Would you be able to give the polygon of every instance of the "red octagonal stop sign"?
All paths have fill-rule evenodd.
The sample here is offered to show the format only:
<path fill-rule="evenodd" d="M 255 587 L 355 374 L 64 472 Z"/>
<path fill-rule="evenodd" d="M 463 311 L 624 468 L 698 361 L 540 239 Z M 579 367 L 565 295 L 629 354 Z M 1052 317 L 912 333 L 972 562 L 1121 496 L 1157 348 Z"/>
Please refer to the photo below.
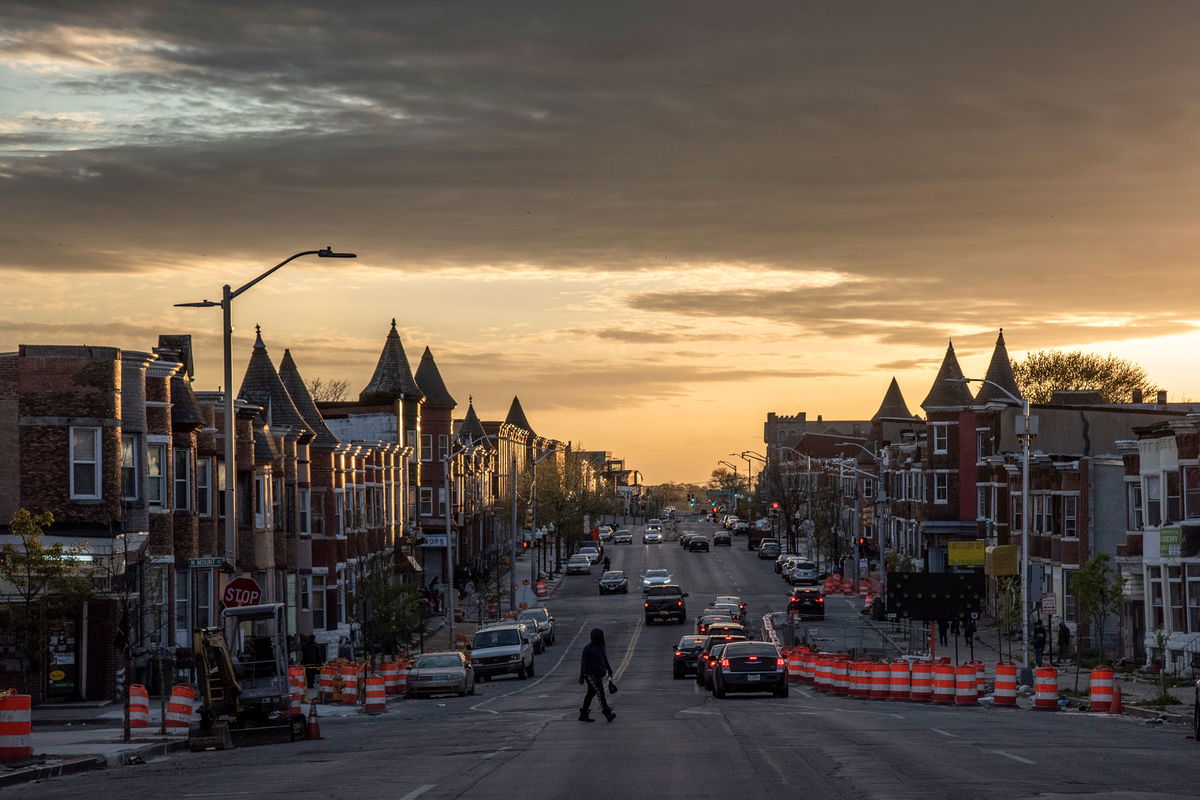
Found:
<path fill-rule="evenodd" d="M 222 596 L 222 600 L 225 607 L 234 607 L 258 604 L 262 596 L 261 587 L 251 578 L 236 578 L 226 586 Z"/>

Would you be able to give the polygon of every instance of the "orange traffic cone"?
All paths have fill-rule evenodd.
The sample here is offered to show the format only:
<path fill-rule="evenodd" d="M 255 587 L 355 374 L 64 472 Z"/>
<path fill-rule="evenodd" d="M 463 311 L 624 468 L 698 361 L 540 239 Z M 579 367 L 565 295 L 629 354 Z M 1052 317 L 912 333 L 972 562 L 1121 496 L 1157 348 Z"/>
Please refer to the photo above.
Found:
<path fill-rule="evenodd" d="M 1113 691 L 1113 696 L 1108 713 L 1113 714 L 1123 714 L 1122 694 L 1119 685 L 1114 682 Z"/>
<path fill-rule="evenodd" d="M 317 711 L 316 700 L 314 699 L 310 706 L 310 712 L 307 723 L 305 735 L 305 740 L 318 740 L 324 738 L 321 736 Z"/>

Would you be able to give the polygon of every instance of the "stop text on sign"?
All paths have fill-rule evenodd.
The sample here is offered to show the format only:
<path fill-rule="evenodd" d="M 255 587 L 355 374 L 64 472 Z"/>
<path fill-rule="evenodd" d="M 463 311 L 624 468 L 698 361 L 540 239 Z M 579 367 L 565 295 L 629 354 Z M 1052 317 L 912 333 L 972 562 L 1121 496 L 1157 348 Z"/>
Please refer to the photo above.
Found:
<path fill-rule="evenodd" d="M 257 604 L 262 596 L 261 588 L 254 580 L 247 578 L 237 578 L 227 585 L 222 595 L 223 604 L 227 607 L 237 607 Z"/>

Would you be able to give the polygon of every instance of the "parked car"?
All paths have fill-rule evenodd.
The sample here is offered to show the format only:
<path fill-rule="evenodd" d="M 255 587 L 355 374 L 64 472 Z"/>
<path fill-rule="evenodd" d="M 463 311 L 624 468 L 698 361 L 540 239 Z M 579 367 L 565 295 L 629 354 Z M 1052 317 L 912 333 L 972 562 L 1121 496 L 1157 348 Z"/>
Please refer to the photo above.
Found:
<path fill-rule="evenodd" d="M 599 594 L 628 593 L 628 579 L 623 571 L 615 570 L 603 573 L 598 583 Z"/>
<path fill-rule="evenodd" d="M 633 538 L 632 532 L 628 530 L 618 530 L 613 535 L 613 544 L 632 544 Z"/>
<path fill-rule="evenodd" d="M 541 632 L 537 624 L 533 620 L 527 619 L 516 619 L 515 624 L 521 629 L 522 633 L 534 648 L 534 654 L 538 655 L 543 653 L 546 645 L 541 636 Z"/>
<path fill-rule="evenodd" d="M 667 584 L 648 587 L 645 591 L 644 611 L 646 624 L 661 620 L 676 621 L 682 624 L 686 619 L 686 612 L 685 599 L 689 595 L 676 585 Z"/>
<path fill-rule="evenodd" d="M 538 626 L 542 634 L 543 643 L 553 645 L 556 640 L 554 618 L 547 607 L 532 607 L 527 609 L 520 611 L 517 618 L 533 620 Z"/>
<path fill-rule="evenodd" d="M 673 678 L 678 680 L 684 678 L 688 672 L 695 672 L 697 659 L 703 644 L 707 637 L 703 635 L 684 635 L 675 647 L 673 662 Z"/>
<path fill-rule="evenodd" d="M 602 542 L 607 542 L 611 540 L 614 534 L 613 528 L 609 526 L 600 526 L 599 531 L 599 540 Z"/>
<path fill-rule="evenodd" d="M 702 551 L 707 552 L 710 550 L 708 537 L 700 535 L 695 535 L 690 538 L 687 544 L 687 550 L 690 552 Z"/>
<path fill-rule="evenodd" d="M 475 673 L 470 659 L 460 652 L 440 652 L 420 654 L 409 669 L 406 692 L 407 698 L 414 698 L 420 695 L 430 695 L 442 693 L 457 693 L 460 697 L 475 693 Z"/>
<path fill-rule="evenodd" d="M 534 675 L 534 658 L 533 645 L 525 636 L 520 627 L 512 622 L 483 628 L 477 631 L 473 639 L 471 651 L 471 663 L 476 677 L 487 681 L 496 676 L 506 674 L 515 674 L 518 678 L 523 680 Z"/>
<path fill-rule="evenodd" d="M 601 550 L 593 544 L 586 543 L 580 545 L 578 549 L 578 553 L 585 555 L 592 564 L 597 563 L 601 557 Z"/>
<path fill-rule="evenodd" d="M 722 517 L 722 527 L 727 530 L 732 530 L 739 519 L 736 515 L 729 514 Z"/>
<path fill-rule="evenodd" d="M 817 568 L 815 563 L 803 558 L 796 558 L 788 565 L 786 576 L 790 583 L 794 585 L 813 585 L 817 583 Z"/>
<path fill-rule="evenodd" d="M 777 697 L 788 697 L 788 680 L 786 662 L 776 645 L 767 642 L 739 641 L 724 645 L 712 670 L 712 687 L 715 698 L 724 698 L 730 692 L 771 692 Z"/>
<path fill-rule="evenodd" d="M 643 575 L 642 583 L 643 593 L 649 588 L 654 586 L 663 585 L 671 583 L 672 577 L 669 571 L 665 569 L 648 569 Z"/>
<path fill-rule="evenodd" d="M 785 553 L 781 553 L 776 559 L 774 565 L 774 571 L 786 580 L 786 573 L 785 569 L 790 565 L 790 561 L 796 557 L 795 554 Z"/>
<path fill-rule="evenodd" d="M 732 547 L 732 542 L 731 535 L 727 532 L 722 531 L 713 535 L 712 540 L 712 544 L 714 547 L 719 546 L 723 546 Z"/>
<path fill-rule="evenodd" d="M 579 574 L 591 574 L 592 562 L 586 555 L 580 554 L 574 554 L 568 560 L 566 566 L 566 575 Z"/>

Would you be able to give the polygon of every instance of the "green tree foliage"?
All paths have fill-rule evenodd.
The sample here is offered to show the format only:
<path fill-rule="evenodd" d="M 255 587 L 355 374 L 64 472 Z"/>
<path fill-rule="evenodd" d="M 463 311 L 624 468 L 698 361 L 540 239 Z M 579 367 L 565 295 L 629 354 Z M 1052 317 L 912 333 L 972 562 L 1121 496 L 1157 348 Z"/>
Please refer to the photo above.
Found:
<path fill-rule="evenodd" d="M 1157 386 L 1150 380 L 1141 366 L 1112 355 L 1100 355 L 1078 351 L 1045 350 L 1031 353 L 1022 361 L 1012 361 L 1013 373 L 1021 393 L 1032 403 L 1049 403 L 1055 390 L 1100 390 L 1106 403 L 1130 403 L 1134 389 L 1139 389 L 1147 396 L 1157 391 Z"/>
<path fill-rule="evenodd" d="M 5 544 L 0 552 L 0 577 L 18 635 L 18 647 L 21 657 L 23 672 L 27 676 L 43 667 L 48 649 L 49 618 L 57 614 L 74 612 L 91 594 L 91 583 L 81 558 L 84 548 L 80 546 L 67 546 L 60 542 L 47 544 L 43 539 L 45 529 L 53 523 L 53 516 L 48 512 L 35 515 L 21 508 L 10 520 L 10 532 L 19 539 L 20 545 Z"/>
<path fill-rule="evenodd" d="M 1080 614 L 1090 622 L 1093 636 L 1098 644 L 1099 655 L 1103 660 L 1103 634 L 1108 617 L 1118 611 L 1125 579 L 1117 574 L 1113 566 L 1113 558 L 1108 553 L 1099 553 L 1075 572 L 1071 579 L 1071 588 L 1075 596 Z"/>
<path fill-rule="evenodd" d="M 538 466 L 536 472 L 536 516 L 539 526 L 553 523 L 558 547 L 557 560 L 561 563 L 563 551 L 573 552 L 584 533 L 585 520 L 596 520 L 603 515 L 614 514 L 620 510 L 619 500 L 595 482 L 592 464 L 575 451 L 565 451 L 561 457 L 549 458 Z"/>
<path fill-rule="evenodd" d="M 813 527 L 813 533 L 820 554 L 826 557 L 832 570 L 839 570 L 849 550 L 841 524 L 844 505 L 843 498 L 834 477 L 826 472 L 821 472 L 817 478 L 816 485 L 809 497 L 809 518 Z"/>
<path fill-rule="evenodd" d="M 363 615 L 362 623 L 365 643 L 369 652 L 394 655 L 408 645 L 412 634 L 418 632 L 423 622 L 420 609 L 419 596 L 415 585 L 401 582 L 385 559 L 376 559 L 370 572 L 359 584 L 358 590 L 362 603 L 355 610 Z"/>

